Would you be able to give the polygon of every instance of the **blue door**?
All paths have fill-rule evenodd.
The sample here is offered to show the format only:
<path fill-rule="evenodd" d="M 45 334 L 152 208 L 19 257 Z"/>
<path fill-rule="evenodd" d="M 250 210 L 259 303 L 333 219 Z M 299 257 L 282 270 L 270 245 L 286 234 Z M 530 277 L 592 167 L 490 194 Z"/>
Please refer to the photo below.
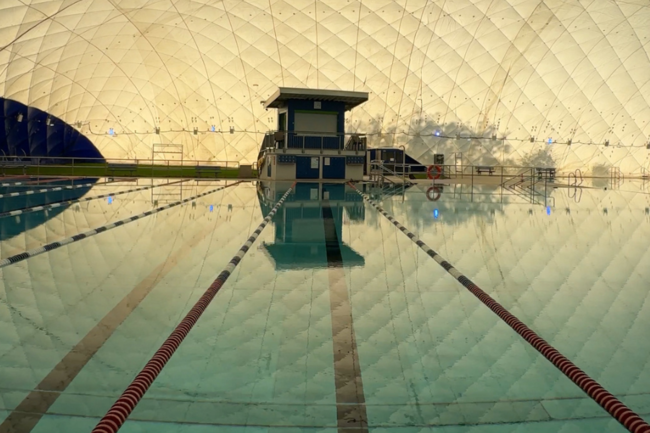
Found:
<path fill-rule="evenodd" d="M 296 179 L 319 179 L 319 169 L 320 159 L 319 157 L 297 156 L 296 159 Z"/>
<path fill-rule="evenodd" d="M 345 157 L 323 157 L 323 179 L 345 179 Z"/>

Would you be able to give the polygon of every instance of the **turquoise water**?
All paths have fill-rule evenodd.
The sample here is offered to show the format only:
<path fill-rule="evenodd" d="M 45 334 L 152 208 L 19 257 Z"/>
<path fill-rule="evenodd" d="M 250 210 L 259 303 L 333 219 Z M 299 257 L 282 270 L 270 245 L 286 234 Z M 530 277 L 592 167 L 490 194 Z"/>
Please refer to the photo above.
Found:
<path fill-rule="evenodd" d="M 336 432 L 341 425 L 336 407 L 362 406 L 371 432 L 561 432 L 626 431 L 426 254 L 347 186 L 300 185 L 268 225 L 136 408 L 120 432 Z M 29 432 L 86 432 L 91 430 L 256 228 L 288 185 L 243 183 L 0 269 L 0 422 L 25 417 L 22 402 L 37 389 L 54 400 Z M 650 198 L 644 184 L 628 183 L 615 190 L 598 187 L 583 190 L 579 200 L 570 189 L 555 189 L 543 203 L 485 188 L 446 187 L 438 201 L 428 201 L 424 185 L 399 192 L 367 188 L 395 218 L 637 413 L 650 421 L 650 265 Z M 68 206 L 63 211 L 2 218 L 1 259 L 178 200 L 226 185 L 191 181 Z M 43 380 L 81 342 L 102 340 L 91 332 L 98 323 L 106 324 L 104 339 L 84 364 L 71 363 L 69 384 L 62 390 Z M 338 349 L 356 351 L 364 404 L 352 404 L 336 386 L 337 380 L 358 380 L 354 372 L 333 361 Z M 98 184 L 78 194 L 87 197 L 148 185 L 141 183 Z M 348 319 L 353 324 L 354 342 L 333 331 Z M 333 306 L 332 299 L 342 296 L 347 299 Z"/>

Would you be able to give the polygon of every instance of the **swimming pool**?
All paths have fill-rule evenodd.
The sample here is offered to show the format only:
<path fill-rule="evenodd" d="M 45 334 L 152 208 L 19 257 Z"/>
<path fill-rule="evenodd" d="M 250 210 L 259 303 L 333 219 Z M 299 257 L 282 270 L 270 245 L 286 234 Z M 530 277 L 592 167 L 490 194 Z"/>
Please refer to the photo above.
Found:
<path fill-rule="evenodd" d="M 348 431 L 397 432 L 513 432 L 626 431 L 623 427 L 348 185 L 298 184 L 292 190 L 122 427 L 123 432 L 325 432 Z M 90 432 L 290 187 L 290 183 L 265 184 L 160 180 L 122 183 L 100 179 L 60 197 L 58 192 L 16 197 L 2 208 L 0 258 L 23 257 L 0 269 L 0 431 Z M 617 188 L 555 189 L 545 201 L 504 194 L 498 188 L 446 186 L 437 201 L 428 200 L 425 186 L 376 188 L 357 184 L 397 220 L 634 411 L 650 421 L 650 265 L 650 191 L 646 184 L 629 182 Z M 11 211 L 63 200 L 74 202 L 62 207 L 7 216 Z M 68 242 L 60 241 L 140 214 L 139 218 Z M 54 242 L 60 245 L 25 258 L 20 255 Z M 13 185 L 2 192 L 26 191 L 37 187 Z M 145 214 L 168 204 L 171 208 Z"/>

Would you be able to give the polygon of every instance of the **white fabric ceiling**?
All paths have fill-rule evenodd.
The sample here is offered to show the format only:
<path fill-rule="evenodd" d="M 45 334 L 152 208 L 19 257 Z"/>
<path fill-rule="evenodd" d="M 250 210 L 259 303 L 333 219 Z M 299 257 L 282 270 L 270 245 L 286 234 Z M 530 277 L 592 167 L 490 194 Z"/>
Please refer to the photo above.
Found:
<path fill-rule="evenodd" d="M 650 168 L 647 145 L 650 135 L 650 5 L 644 0 L 489 0 L 363 0 L 227 0 L 223 1 L 191 0 L 1 0 L 0 9 L 0 95 L 47 111 L 80 128 L 105 156 L 113 158 L 151 158 L 154 143 L 182 144 L 185 158 L 253 162 L 264 132 L 275 127 L 275 112 L 265 111 L 260 103 L 279 86 L 370 91 L 370 101 L 348 114 L 348 129 L 373 134 L 371 144 L 406 144 L 413 155 L 428 163 L 432 153 L 463 153 L 463 163 L 551 163 L 563 169 L 616 166 L 629 173 Z M 451 139 L 431 136 L 438 129 Z M 457 133 L 476 138 L 456 140 Z M 493 133 L 507 140 L 490 140 Z M 106 134 L 113 127 L 117 136 Z"/>

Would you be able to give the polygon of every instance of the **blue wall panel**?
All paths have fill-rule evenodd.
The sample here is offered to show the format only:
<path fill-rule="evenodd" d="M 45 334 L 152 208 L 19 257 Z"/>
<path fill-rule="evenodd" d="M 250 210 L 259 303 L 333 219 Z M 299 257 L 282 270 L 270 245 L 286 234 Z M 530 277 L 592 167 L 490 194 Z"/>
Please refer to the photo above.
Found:
<path fill-rule="evenodd" d="M 316 168 L 312 168 L 312 157 L 305 156 L 297 156 L 296 159 L 296 179 L 319 179 L 319 166 Z M 313 157 L 319 160 L 319 157 Z M 320 166 L 320 160 L 318 164 Z"/>
<path fill-rule="evenodd" d="M 345 162 L 345 157 L 331 157 L 323 156 L 323 179 L 345 179 L 345 171 L 346 167 Z M 326 163 L 329 162 L 329 164 Z"/>

